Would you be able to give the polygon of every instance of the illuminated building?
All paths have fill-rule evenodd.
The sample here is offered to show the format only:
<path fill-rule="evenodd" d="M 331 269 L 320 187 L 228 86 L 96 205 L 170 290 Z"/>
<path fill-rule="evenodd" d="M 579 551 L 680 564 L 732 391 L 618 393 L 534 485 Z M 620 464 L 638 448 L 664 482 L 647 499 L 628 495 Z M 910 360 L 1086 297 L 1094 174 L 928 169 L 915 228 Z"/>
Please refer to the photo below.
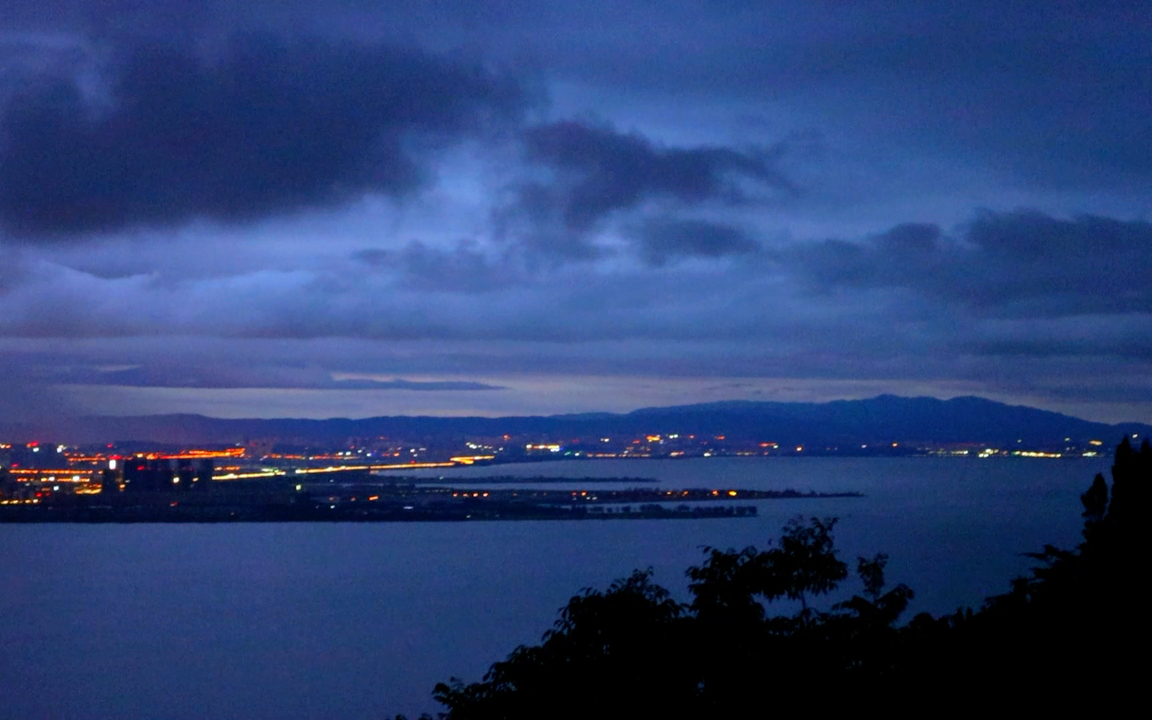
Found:
<path fill-rule="evenodd" d="M 148 491 L 191 491 L 200 489 L 207 490 L 214 471 L 213 459 L 207 458 L 182 458 L 175 461 L 175 469 L 170 460 L 162 458 L 150 458 L 139 456 L 123 460 L 123 480 L 127 491 L 135 492 Z"/>

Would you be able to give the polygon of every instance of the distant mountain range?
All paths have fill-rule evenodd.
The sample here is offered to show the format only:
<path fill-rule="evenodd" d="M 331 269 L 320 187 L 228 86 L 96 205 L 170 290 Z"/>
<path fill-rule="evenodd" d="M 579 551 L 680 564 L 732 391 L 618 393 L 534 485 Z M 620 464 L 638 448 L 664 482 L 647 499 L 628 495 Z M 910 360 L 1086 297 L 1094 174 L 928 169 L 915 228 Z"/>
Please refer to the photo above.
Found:
<path fill-rule="evenodd" d="M 724 435 L 734 440 L 772 441 L 783 444 L 908 443 L 984 442 L 1001 447 L 1021 441 L 1032 444 L 1099 439 L 1111 447 L 1125 434 L 1150 435 L 1152 426 L 1136 423 L 1109 425 L 1024 406 L 1012 406 L 976 397 L 962 397 L 949 400 L 882 395 L 871 399 L 810 403 L 736 401 L 642 409 L 625 414 L 597 413 L 592 414 L 493 418 L 408 416 L 355 419 L 221 419 L 195 415 L 169 415 L 130 417 L 86 417 L 63 420 L 51 427 L 0 426 L 0 440 L 21 441 L 36 439 L 73 444 L 122 441 L 144 441 L 168 443 L 230 443 L 273 437 L 295 442 L 322 443 L 345 439 L 385 436 L 400 439 L 484 437 L 508 435 L 549 437 L 555 439 L 628 434 L 670 434 Z"/>

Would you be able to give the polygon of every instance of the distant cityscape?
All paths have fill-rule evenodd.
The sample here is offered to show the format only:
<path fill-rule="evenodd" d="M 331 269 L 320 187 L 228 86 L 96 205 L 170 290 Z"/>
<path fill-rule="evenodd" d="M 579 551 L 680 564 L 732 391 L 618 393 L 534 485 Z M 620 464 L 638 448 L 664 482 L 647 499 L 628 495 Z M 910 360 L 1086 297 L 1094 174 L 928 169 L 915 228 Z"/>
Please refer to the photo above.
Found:
<path fill-rule="evenodd" d="M 639 410 L 628 414 L 490 418 L 386 417 L 353 420 L 228 420 L 182 415 L 88 420 L 88 432 L 100 437 L 134 437 L 131 441 L 57 443 L 26 439 L 0 443 L 0 522 L 81 522 L 366 521 L 745 517 L 756 513 L 756 506 L 724 503 L 812 496 L 796 488 L 762 491 L 716 487 L 669 490 L 644 477 L 642 460 L 677 461 L 708 458 L 943 457 L 975 462 L 1004 458 L 1046 459 L 1093 458 L 1107 453 L 1121 436 L 1149 435 L 1150 427 L 1142 424 L 1105 425 L 1037 409 L 1005 405 L 977 398 L 934 399 L 881 396 L 872 399 L 819 404 L 734 402 Z M 547 477 L 556 460 L 574 464 L 607 460 L 623 462 L 626 477 L 573 479 L 570 467 Z M 537 477 L 502 476 L 494 469 L 483 477 L 438 476 L 436 469 L 541 464 Z"/>
<path fill-rule="evenodd" d="M 676 459 L 726 457 L 854 456 L 859 457 L 930 456 L 984 459 L 1006 457 L 1041 458 L 1095 457 L 1103 451 L 1103 439 L 1026 445 L 1021 441 L 1014 447 L 994 447 L 984 443 L 910 443 L 898 441 L 841 445 L 782 444 L 771 440 L 734 439 L 727 436 L 671 433 L 559 439 L 546 437 L 509 435 L 469 438 L 429 437 L 413 440 L 386 437 L 350 438 L 328 446 L 301 443 L 297 439 L 272 437 L 253 439 L 244 444 L 189 447 L 140 442 L 73 446 L 42 442 L 0 443 L 0 504 L 36 504 L 64 496 L 97 496 L 154 494 L 179 495 L 204 493 L 212 486 L 253 487 L 255 481 L 269 481 L 268 489 L 282 487 L 287 480 L 294 490 L 339 479 L 342 484 L 383 478 L 394 484 L 398 473 L 407 470 L 563 460 L 616 459 Z"/>

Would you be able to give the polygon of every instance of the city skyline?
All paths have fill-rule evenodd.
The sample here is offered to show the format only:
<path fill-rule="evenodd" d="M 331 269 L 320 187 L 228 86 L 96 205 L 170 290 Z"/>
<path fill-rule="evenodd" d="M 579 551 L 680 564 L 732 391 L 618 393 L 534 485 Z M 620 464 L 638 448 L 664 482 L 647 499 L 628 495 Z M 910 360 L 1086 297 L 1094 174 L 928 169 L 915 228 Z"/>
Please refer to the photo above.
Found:
<path fill-rule="evenodd" d="M 516 415 L 611 411 L 729 399 L 815 401 L 879 395 L 980 396 L 1107 422 L 1152 418 L 1152 227 L 1149 223 L 1152 22 L 1140 4 L 924 3 L 669 3 L 502 3 L 498 10 L 461 2 L 419 3 L 376 11 L 356 2 L 285 2 L 270 10 L 219 2 L 91 3 L 15 0 L 0 11 L 0 370 L 6 379 L 0 422 L 65 414 L 199 413 L 219 417 L 365 417 L 391 415 Z"/>

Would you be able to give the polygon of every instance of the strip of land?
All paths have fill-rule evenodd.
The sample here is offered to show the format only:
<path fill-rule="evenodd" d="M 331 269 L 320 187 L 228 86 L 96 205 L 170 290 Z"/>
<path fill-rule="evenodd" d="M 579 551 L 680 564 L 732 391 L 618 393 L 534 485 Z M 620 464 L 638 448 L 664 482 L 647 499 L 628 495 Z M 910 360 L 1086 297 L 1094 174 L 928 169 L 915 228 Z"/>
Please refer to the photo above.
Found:
<path fill-rule="evenodd" d="M 360 483 L 260 481 L 213 482 L 208 490 L 111 492 L 91 496 L 65 495 L 0 504 L 0 523 L 265 522 L 376 522 L 516 520 L 654 519 L 741 518 L 757 515 L 756 505 L 733 505 L 737 501 L 779 500 L 861 496 L 857 493 L 822 493 L 779 490 L 710 489 L 702 488 L 670 490 L 651 487 L 604 489 L 602 482 L 631 482 L 635 478 L 597 478 L 598 483 L 569 490 L 526 488 L 482 489 L 476 486 L 434 485 L 390 481 Z M 533 478 L 534 483 L 557 482 L 564 478 Z"/>

